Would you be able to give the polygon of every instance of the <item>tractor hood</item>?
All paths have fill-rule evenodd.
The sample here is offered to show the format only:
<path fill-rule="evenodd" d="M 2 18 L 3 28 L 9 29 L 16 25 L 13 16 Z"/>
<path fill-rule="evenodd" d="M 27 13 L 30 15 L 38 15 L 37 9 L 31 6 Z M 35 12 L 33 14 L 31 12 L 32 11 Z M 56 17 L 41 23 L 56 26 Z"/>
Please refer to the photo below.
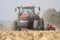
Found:
<path fill-rule="evenodd" d="M 19 17 L 24 18 L 30 17 L 29 16 L 29 14 L 24 13 Z"/>

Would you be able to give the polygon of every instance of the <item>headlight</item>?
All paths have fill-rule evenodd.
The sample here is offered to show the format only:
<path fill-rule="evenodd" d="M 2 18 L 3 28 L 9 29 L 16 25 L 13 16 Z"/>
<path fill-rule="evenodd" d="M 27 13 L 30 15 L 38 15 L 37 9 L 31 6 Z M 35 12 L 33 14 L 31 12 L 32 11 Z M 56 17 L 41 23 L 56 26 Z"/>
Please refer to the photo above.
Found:
<path fill-rule="evenodd" d="M 22 22 L 29 22 L 27 21 L 19 21 Z"/>

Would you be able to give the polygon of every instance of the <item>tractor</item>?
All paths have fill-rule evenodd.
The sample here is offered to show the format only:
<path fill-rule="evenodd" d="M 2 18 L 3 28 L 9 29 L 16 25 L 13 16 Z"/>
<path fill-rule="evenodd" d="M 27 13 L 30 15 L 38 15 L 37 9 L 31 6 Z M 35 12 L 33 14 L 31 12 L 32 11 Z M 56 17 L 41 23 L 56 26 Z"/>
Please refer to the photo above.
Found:
<path fill-rule="evenodd" d="M 15 10 L 16 12 L 18 8 L 19 13 L 18 11 L 18 17 L 16 21 L 15 22 L 15 30 L 17 30 L 27 29 L 32 30 L 44 30 L 44 22 L 43 18 L 39 17 L 40 12 L 39 14 L 40 11 L 40 7 L 38 7 L 38 11 L 39 12 L 35 13 L 35 8 L 37 7 L 31 6 L 22 6 L 24 7 L 19 7 L 15 8 Z"/>

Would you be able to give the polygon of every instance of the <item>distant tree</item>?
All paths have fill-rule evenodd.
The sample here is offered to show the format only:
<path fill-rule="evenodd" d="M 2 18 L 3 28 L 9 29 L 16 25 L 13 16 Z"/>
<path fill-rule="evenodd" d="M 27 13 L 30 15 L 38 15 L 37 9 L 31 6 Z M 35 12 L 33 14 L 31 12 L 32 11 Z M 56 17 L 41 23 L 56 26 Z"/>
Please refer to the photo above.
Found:
<path fill-rule="evenodd" d="M 44 18 L 45 24 L 51 23 L 56 24 L 56 23 L 57 11 L 54 9 L 49 9 L 46 11 L 45 12 L 42 17 Z"/>
<path fill-rule="evenodd" d="M 60 10 L 57 14 L 57 21 L 56 25 L 57 25 L 59 29 L 60 27 Z"/>
<path fill-rule="evenodd" d="M 1 23 L 0 24 L 0 31 L 5 31 L 6 30 L 6 26 Z"/>
<path fill-rule="evenodd" d="M 0 27 L 4 26 L 2 25 L 4 24 L 0 23 Z"/>
<path fill-rule="evenodd" d="M 49 9 L 45 11 L 42 17 L 44 18 L 44 21 L 45 25 L 49 23 L 56 25 L 59 29 L 60 27 L 60 11 L 58 12 L 54 9 Z"/>

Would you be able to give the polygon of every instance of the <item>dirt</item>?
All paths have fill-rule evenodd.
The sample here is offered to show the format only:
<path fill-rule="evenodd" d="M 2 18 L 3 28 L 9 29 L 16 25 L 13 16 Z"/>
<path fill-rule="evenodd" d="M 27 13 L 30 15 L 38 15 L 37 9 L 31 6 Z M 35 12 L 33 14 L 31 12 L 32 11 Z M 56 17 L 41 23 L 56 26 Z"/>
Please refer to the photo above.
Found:
<path fill-rule="evenodd" d="M 0 40 L 60 40 L 60 31 L 58 30 L 54 31 L 50 30 L 52 31 L 40 31 L 34 30 L 36 31 L 30 30 L 26 30 L 28 31 L 0 31 Z"/>

